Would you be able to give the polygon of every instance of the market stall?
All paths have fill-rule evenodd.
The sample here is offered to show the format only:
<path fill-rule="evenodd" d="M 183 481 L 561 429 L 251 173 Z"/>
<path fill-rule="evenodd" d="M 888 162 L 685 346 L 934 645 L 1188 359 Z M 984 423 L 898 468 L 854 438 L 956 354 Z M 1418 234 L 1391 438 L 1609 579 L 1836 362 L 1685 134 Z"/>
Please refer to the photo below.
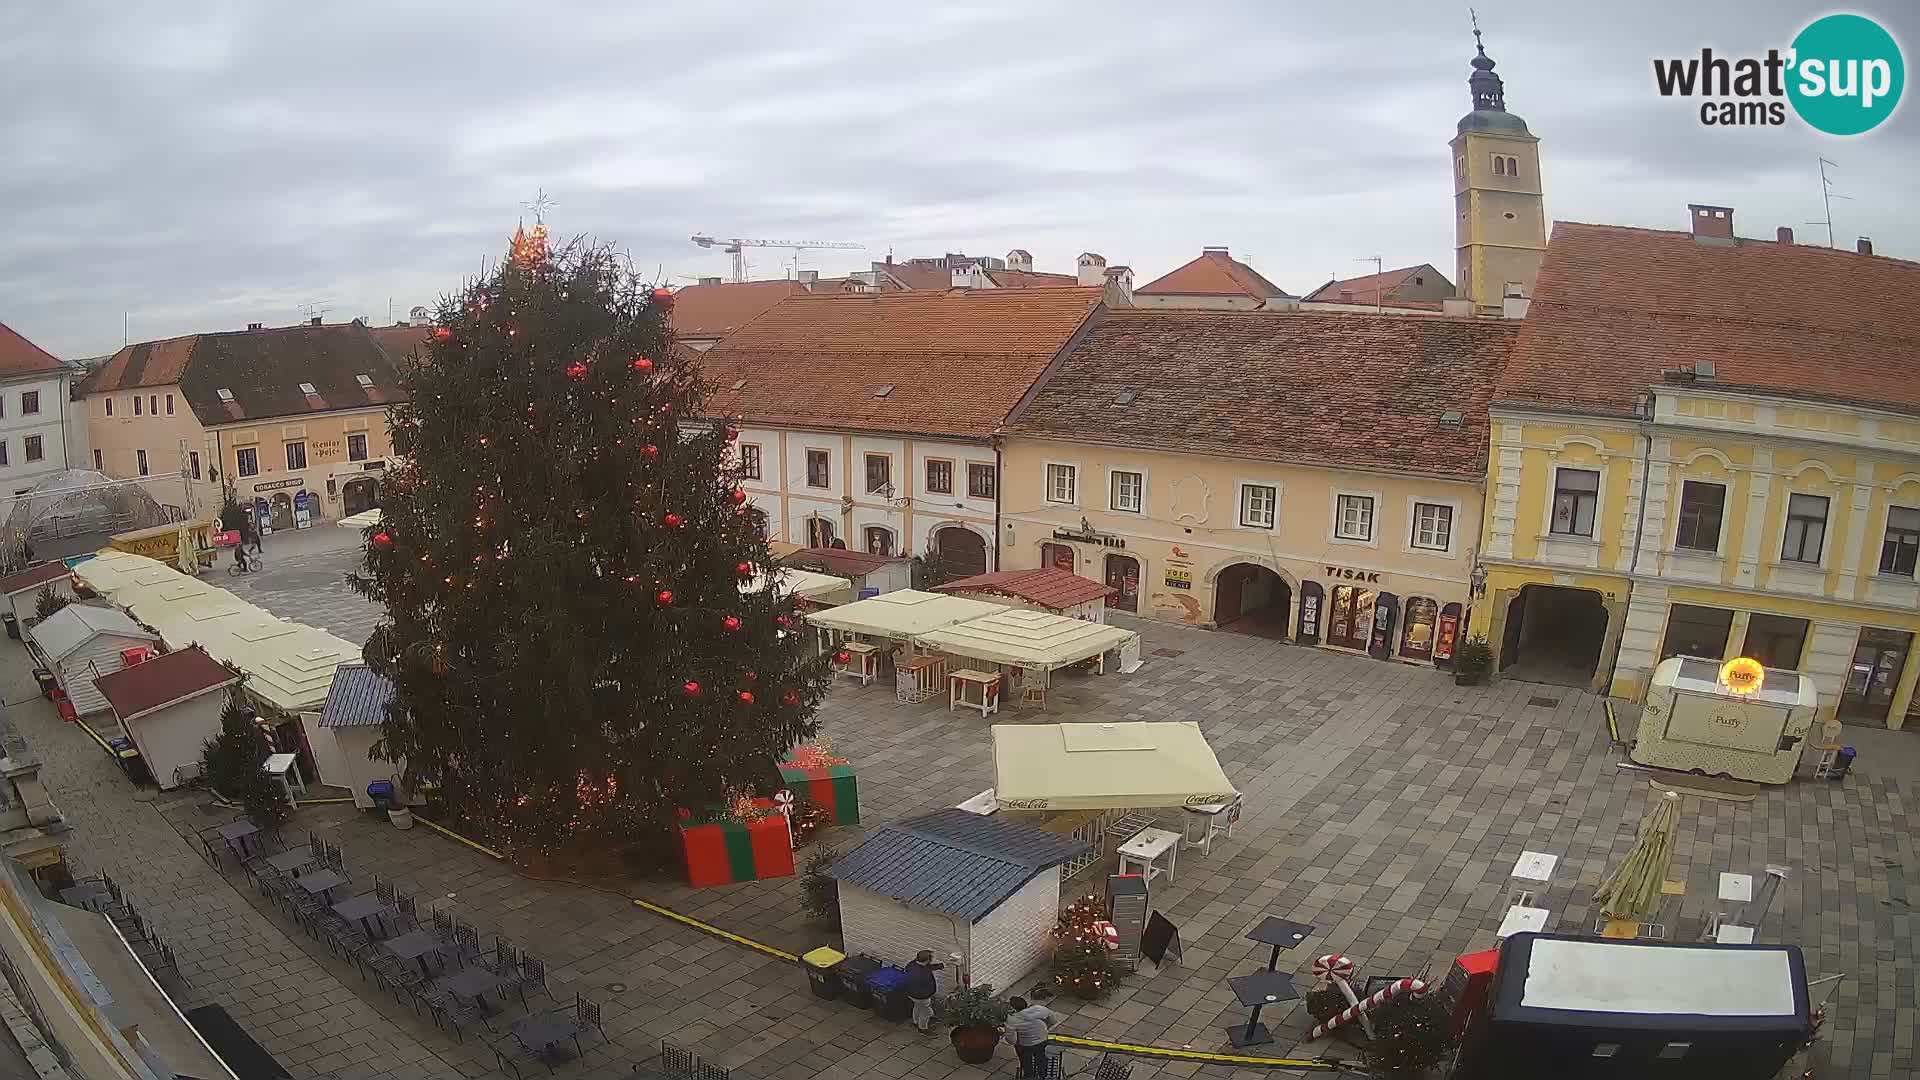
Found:
<path fill-rule="evenodd" d="M 96 683 L 124 732 L 138 748 L 156 785 L 165 791 L 176 787 L 199 775 L 205 744 L 220 734 L 226 694 L 220 693 L 239 679 L 200 648 L 187 648 L 156 657 L 101 677 Z"/>
<path fill-rule="evenodd" d="M 766 590 L 771 582 L 776 594 L 782 596 L 792 596 L 811 604 L 822 606 L 836 606 L 854 601 L 854 584 L 849 578 L 788 567 L 777 567 L 772 575 L 757 574 L 739 587 L 742 594 L 753 594 Z"/>
<path fill-rule="evenodd" d="M 1793 777 L 1814 721 L 1819 701 L 1812 680 L 1795 672 L 1764 668 L 1758 661 L 1743 657 L 1723 662 L 1690 657 L 1672 657 L 1656 666 L 1630 756 L 1635 763 L 1679 771 L 1692 771 L 1761 783 L 1784 784 Z"/>
<path fill-rule="evenodd" d="M 184 572 L 197 574 L 211 567 L 216 557 L 212 539 L 214 523 L 210 520 L 178 522 L 112 535 L 109 542 L 115 550 L 146 556 L 179 568 Z"/>
<path fill-rule="evenodd" d="M 920 635 L 916 642 L 922 647 L 991 664 L 1004 665 L 1038 677 L 1025 680 L 1028 687 L 1044 695 L 1053 670 L 1089 660 L 1099 661 L 1101 672 L 1105 670 L 1104 654 L 1117 653 L 1123 669 L 1131 671 L 1138 666 L 1139 634 L 1133 631 L 1029 609 L 1001 608 L 991 614 Z"/>
<path fill-rule="evenodd" d="M 958 579 L 935 587 L 935 591 L 992 600 L 1012 607 L 1029 608 L 1096 623 L 1104 622 L 1106 599 L 1117 591 L 1111 587 L 1054 566 L 1030 569 L 999 571 Z"/>
<path fill-rule="evenodd" d="M 125 667 L 124 656 L 131 650 L 151 650 L 160 640 L 116 609 L 75 602 L 34 625 L 27 634 L 34 658 L 51 672 L 77 716 L 83 717 L 108 709 L 108 702 L 95 685 L 98 677 Z"/>
<path fill-rule="evenodd" d="M 379 524 L 382 519 L 381 509 L 375 508 L 341 518 L 335 523 L 340 527 L 358 529 L 365 529 Z"/>

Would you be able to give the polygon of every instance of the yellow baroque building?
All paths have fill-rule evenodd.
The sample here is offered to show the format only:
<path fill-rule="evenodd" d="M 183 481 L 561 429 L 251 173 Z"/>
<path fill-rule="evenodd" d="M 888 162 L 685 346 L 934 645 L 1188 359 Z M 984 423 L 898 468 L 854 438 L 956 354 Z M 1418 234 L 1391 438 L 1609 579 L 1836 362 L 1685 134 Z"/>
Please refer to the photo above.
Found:
<path fill-rule="evenodd" d="M 1755 657 L 1770 667 L 1803 671 L 1815 681 L 1824 715 L 1898 728 L 1914 714 L 1920 628 L 1920 332 L 1911 314 L 1920 307 L 1920 266 L 1870 254 L 1796 245 L 1786 229 L 1772 242 L 1735 237 L 1729 207 L 1693 206 L 1687 233 L 1557 223 L 1526 323 L 1490 408 L 1490 444 L 1480 585 L 1469 631 L 1486 635 L 1506 676 L 1583 685 L 1637 701 L 1658 661 L 1674 655 Z"/>

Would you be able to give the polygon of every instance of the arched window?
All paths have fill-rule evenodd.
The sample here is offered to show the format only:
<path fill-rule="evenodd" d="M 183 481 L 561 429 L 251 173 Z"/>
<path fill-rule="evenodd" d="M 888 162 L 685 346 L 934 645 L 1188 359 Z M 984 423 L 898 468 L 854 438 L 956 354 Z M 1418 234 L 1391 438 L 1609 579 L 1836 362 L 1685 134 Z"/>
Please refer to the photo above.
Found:
<path fill-rule="evenodd" d="M 1493 159 L 1494 173 L 1497 177 L 1506 175 L 1506 160 L 1505 156 L 1495 155 Z"/>
<path fill-rule="evenodd" d="M 877 526 L 870 526 L 865 529 L 865 547 L 867 552 L 876 555 L 890 556 L 894 554 L 894 534 L 891 529 Z"/>
<path fill-rule="evenodd" d="M 1507 175 L 1516 177 L 1519 173 L 1519 168 L 1517 158 L 1509 156 L 1506 160 L 1506 167 Z"/>

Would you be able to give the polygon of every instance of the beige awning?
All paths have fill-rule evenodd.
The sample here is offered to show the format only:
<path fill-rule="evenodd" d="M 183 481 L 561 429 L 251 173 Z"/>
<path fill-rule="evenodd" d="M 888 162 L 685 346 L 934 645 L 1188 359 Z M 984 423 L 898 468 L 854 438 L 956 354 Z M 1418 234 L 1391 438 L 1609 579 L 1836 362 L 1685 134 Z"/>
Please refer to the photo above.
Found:
<path fill-rule="evenodd" d="M 1133 631 L 1036 610 L 1001 608 L 992 614 L 921 635 L 920 646 L 991 662 L 1009 664 L 1035 670 L 1049 670 L 1073 664 L 1118 648 L 1139 636 Z"/>
<path fill-rule="evenodd" d="M 900 640 L 913 640 L 928 632 L 1005 610 L 1002 605 L 942 594 L 912 590 L 899 590 L 807 615 L 808 621 L 814 625 L 830 629 Z"/>
<path fill-rule="evenodd" d="M 336 521 L 339 527 L 361 529 L 380 524 L 382 514 L 380 508 L 373 508 L 360 513 L 344 517 Z"/>
<path fill-rule="evenodd" d="M 992 727 L 996 801 L 1003 810 L 1030 810 L 1154 808 L 1225 803 L 1238 795 L 1196 723 L 1188 722 L 1131 722 L 1040 725 L 1000 724 Z"/>
<path fill-rule="evenodd" d="M 794 568 L 776 567 L 773 574 L 777 595 L 792 595 L 806 599 L 825 602 L 843 602 L 852 600 L 853 583 L 847 578 Z M 768 575 L 758 574 L 740 586 L 740 592 L 744 594 L 758 593 L 768 587 Z"/>

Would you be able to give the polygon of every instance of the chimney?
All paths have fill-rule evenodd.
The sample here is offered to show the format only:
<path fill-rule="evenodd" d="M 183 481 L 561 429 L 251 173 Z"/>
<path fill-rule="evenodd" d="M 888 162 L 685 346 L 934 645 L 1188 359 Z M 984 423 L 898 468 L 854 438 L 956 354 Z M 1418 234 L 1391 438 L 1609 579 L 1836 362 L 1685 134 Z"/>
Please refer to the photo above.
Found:
<path fill-rule="evenodd" d="M 1474 314 L 1474 302 L 1469 298 L 1459 297 L 1461 298 L 1445 298 L 1441 301 L 1443 317 L 1471 318 Z"/>
<path fill-rule="evenodd" d="M 1733 219 L 1733 209 L 1728 207 L 1694 204 L 1689 204 L 1692 237 L 1697 242 L 1710 245 L 1730 245 L 1734 242 Z"/>
<path fill-rule="evenodd" d="M 258 331 L 263 329 L 263 323 L 259 322 L 250 322 L 247 326 L 248 331 Z"/>
<path fill-rule="evenodd" d="M 1782 226 L 1777 228 L 1777 243 L 1784 245 L 1792 245 L 1794 242 L 1794 235 L 1791 227 Z"/>
<path fill-rule="evenodd" d="M 1012 249 L 1006 256 L 1007 269 L 1015 271 L 1031 272 L 1033 267 L 1031 254 L 1024 249 Z"/>
<path fill-rule="evenodd" d="M 1859 237 L 1857 240 L 1857 253 L 1864 256 L 1872 256 L 1874 253 L 1871 239 L 1866 237 Z"/>
<path fill-rule="evenodd" d="M 1081 286 L 1100 286 L 1105 283 L 1106 258 L 1096 253 L 1084 252 L 1077 258 L 1077 284 Z"/>
<path fill-rule="evenodd" d="M 801 284 L 810 286 L 818 282 L 819 274 L 818 270 L 799 270 L 797 273 L 798 280 Z"/>
<path fill-rule="evenodd" d="M 316 315 L 310 318 L 308 325 L 317 327 L 322 325 L 322 316 Z"/>
<path fill-rule="evenodd" d="M 1223 256 L 1230 258 L 1229 248 L 1226 246 L 1203 246 L 1203 255 L 1217 253 Z"/>
<path fill-rule="evenodd" d="M 722 279 L 718 276 L 698 277 L 698 284 L 703 286 L 712 285 L 716 286 L 722 284 Z"/>
<path fill-rule="evenodd" d="M 1105 273 L 1106 301 L 1110 307 L 1131 307 L 1132 303 L 1134 277 L 1130 267 L 1122 265 L 1108 268 Z"/>

